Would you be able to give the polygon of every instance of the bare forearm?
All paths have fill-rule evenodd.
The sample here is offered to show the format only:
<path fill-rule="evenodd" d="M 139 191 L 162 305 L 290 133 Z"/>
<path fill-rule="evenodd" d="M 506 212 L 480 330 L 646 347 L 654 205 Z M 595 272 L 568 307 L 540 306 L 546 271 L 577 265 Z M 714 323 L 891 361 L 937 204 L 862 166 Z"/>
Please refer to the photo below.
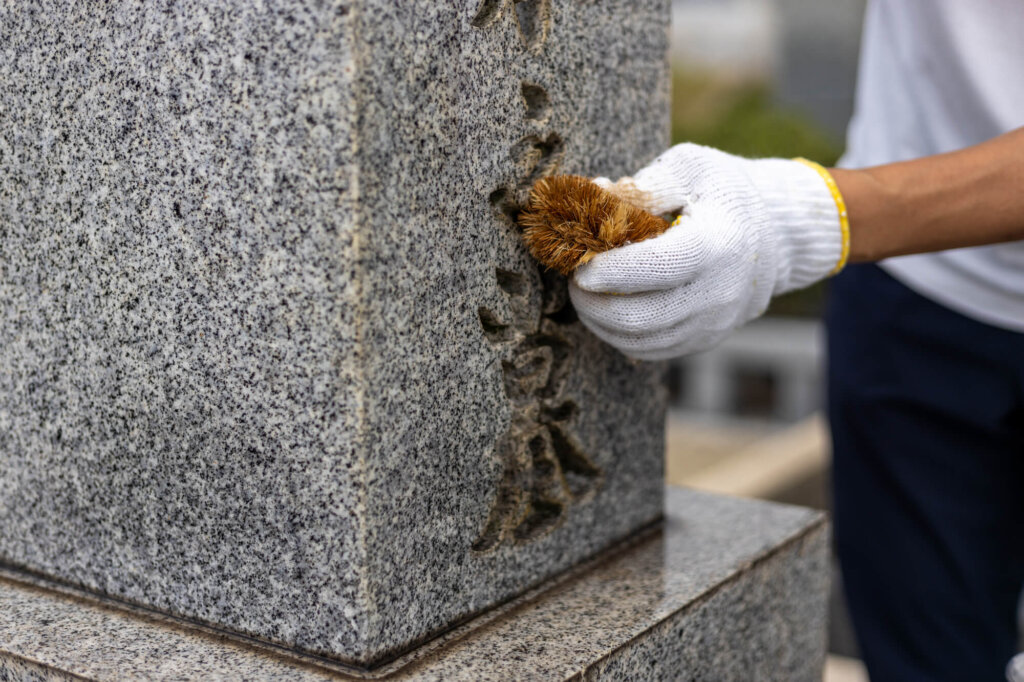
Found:
<path fill-rule="evenodd" d="M 859 170 L 833 169 L 832 173 L 846 202 L 850 221 L 850 262 L 872 261 L 894 256 L 1024 239 L 1024 127 L 978 145 L 955 152 Z"/>

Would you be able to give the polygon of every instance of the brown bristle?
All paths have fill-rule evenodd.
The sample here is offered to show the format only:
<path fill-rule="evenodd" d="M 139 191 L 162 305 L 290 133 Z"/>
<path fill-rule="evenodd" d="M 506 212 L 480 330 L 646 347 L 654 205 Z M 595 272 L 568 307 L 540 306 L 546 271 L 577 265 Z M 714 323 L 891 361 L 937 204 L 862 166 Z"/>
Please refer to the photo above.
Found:
<path fill-rule="evenodd" d="M 528 205 L 518 216 L 524 239 L 532 255 L 545 266 L 567 275 L 597 254 L 628 243 L 641 241 L 661 234 L 670 226 L 668 222 L 645 211 L 603 189 L 586 178 L 578 176 L 555 176 L 539 180 L 532 188 Z"/>

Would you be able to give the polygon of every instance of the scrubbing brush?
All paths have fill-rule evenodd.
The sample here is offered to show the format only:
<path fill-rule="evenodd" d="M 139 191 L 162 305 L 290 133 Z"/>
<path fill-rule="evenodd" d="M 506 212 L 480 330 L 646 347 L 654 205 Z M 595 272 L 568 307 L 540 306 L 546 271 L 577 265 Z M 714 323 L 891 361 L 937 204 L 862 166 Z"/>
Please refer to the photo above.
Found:
<path fill-rule="evenodd" d="M 519 215 L 517 219 L 530 252 L 540 263 L 565 275 L 569 275 L 579 266 L 589 261 L 597 254 L 629 243 L 641 241 L 662 234 L 671 226 L 669 222 L 642 209 L 619 194 L 606 190 L 585 177 L 564 175 L 541 179 L 532 187 L 528 205 Z"/>

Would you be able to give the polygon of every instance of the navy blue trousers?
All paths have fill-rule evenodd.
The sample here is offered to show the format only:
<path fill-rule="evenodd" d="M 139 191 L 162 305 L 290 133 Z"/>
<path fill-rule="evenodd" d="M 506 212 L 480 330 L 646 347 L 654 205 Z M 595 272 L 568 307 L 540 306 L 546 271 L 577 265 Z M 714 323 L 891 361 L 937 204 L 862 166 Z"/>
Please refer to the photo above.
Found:
<path fill-rule="evenodd" d="M 828 342 L 829 414 L 834 444 L 834 531 L 849 609 L 872 682 L 1004 680 L 1004 667 L 1017 648 L 1016 610 L 1024 579 L 1024 335 L 971 320 L 917 294 L 874 265 L 850 266 L 833 281 L 827 313 Z"/>

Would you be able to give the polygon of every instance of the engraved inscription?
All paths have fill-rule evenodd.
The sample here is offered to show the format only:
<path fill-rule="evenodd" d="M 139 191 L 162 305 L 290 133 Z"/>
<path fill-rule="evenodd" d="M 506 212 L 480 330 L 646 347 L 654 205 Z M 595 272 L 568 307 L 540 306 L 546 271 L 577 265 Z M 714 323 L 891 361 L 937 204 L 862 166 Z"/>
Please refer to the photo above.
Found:
<path fill-rule="evenodd" d="M 474 27 L 481 28 L 489 26 L 499 18 L 507 5 L 513 5 L 520 36 L 525 47 L 532 48 L 543 44 L 547 37 L 551 22 L 551 0 L 482 0 L 471 22 Z"/>
<path fill-rule="evenodd" d="M 542 86 L 524 81 L 521 85 L 521 92 L 525 107 L 525 118 L 529 121 L 542 123 L 546 122 L 549 117 L 551 108 L 549 95 Z"/>
<path fill-rule="evenodd" d="M 545 41 L 550 24 L 550 0 L 515 0 L 515 9 L 521 37 L 525 46 L 531 48 L 541 44 Z"/>
<path fill-rule="evenodd" d="M 478 317 L 485 339 L 503 352 L 502 371 L 505 395 L 512 409 L 511 424 L 496 444 L 496 453 L 503 465 L 503 473 L 488 518 L 472 549 L 486 553 L 504 544 L 519 544 L 540 538 L 564 522 L 572 504 L 589 499 L 601 485 L 604 474 L 573 436 L 571 426 L 579 407 L 564 393 L 574 349 L 565 326 L 578 322 L 569 298 L 565 277 L 538 267 L 537 277 L 498 268 L 494 280 L 509 304 L 506 320 L 487 307 L 478 307 Z M 535 181 L 556 173 L 566 150 L 563 139 L 556 131 L 525 136 L 510 149 L 510 159 L 516 170 L 514 181 L 491 192 L 488 199 L 501 223 L 513 229 Z M 551 19 L 550 0 L 482 0 L 471 24 L 477 27 L 489 26 L 512 3 L 523 43 L 528 47 L 540 46 L 548 37 Z M 525 123 L 547 125 L 553 111 L 547 90 L 537 83 L 520 82 Z M 541 304 L 539 310 L 530 294 L 530 281 L 541 282 Z"/>
<path fill-rule="evenodd" d="M 489 201 L 500 217 L 507 219 L 514 224 L 519 213 L 526 204 L 533 184 L 538 180 L 556 173 L 564 154 L 564 144 L 558 133 L 551 133 L 544 138 L 534 135 L 526 136 L 513 146 L 510 155 L 520 174 L 520 179 L 511 186 L 498 188 L 489 194 Z"/>
<path fill-rule="evenodd" d="M 590 498 L 601 484 L 603 472 L 583 451 L 570 432 L 569 424 L 577 412 L 577 405 L 563 395 L 573 348 L 562 328 L 576 320 L 561 277 L 543 276 L 543 300 L 539 317 L 522 314 L 526 302 L 512 300 L 513 320 L 502 322 L 487 308 L 479 308 L 479 318 L 486 337 L 492 344 L 512 344 L 511 359 L 502 362 L 505 394 L 513 408 L 512 423 L 497 443 L 496 450 L 505 467 L 496 497 L 483 530 L 472 548 L 479 553 L 494 549 L 504 542 L 521 543 L 541 537 L 564 521 L 570 504 Z M 525 299 L 527 279 L 521 274 L 499 269 L 495 272 L 497 284 L 511 298 Z"/>
<path fill-rule="evenodd" d="M 497 19 L 504 4 L 504 0 L 482 0 L 479 8 L 471 23 L 474 27 L 481 28 L 487 26 Z"/>

